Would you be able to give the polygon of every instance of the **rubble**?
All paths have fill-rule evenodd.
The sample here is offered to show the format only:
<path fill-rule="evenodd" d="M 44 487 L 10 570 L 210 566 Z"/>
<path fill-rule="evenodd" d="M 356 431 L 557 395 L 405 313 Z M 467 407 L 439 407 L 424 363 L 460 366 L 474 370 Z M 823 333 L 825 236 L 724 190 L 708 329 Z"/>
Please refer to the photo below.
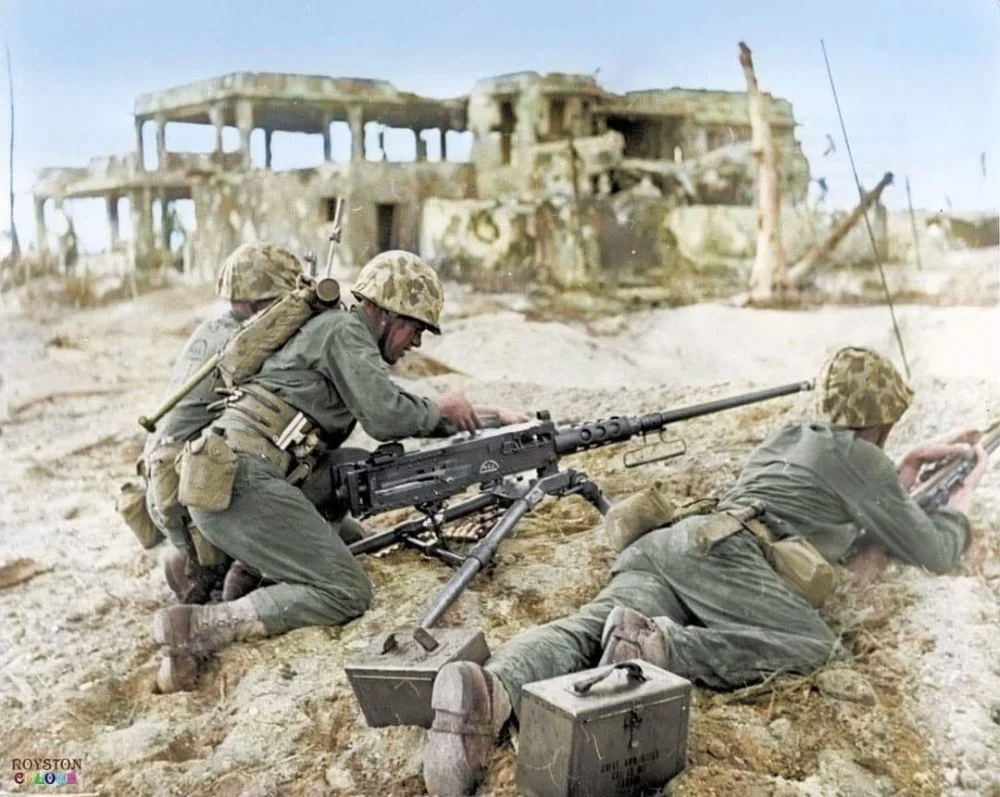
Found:
<path fill-rule="evenodd" d="M 611 94 L 589 76 L 525 72 L 477 81 L 467 96 L 440 101 L 403 92 L 384 81 L 272 73 L 236 73 L 139 96 L 134 103 L 135 151 L 93 159 L 84 167 L 42 169 L 33 188 L 39 252 L 56 247 L 64 270 L 70 270 L 67 236 L 50 241 L 51 229 L 72 228 L 71 201 L 81 198 L 104 198 L 108 223 L 106 251 L 114 269 L 165 264 L 206 280 L 231 248 L 247 240 L 268 239 L 300 252 L 324 252 L 336 198 L 346 198 L 345 235 L 338 254 L 347 268 L 359 266 L 375 253 L 391 248 L 416 249 L 445 270 L 488 283 L 529 271 L 534 278 L 560 285 L 589 285 L 609 270 L 647 271 L 672 262 L 654 242 L 662 236 L 661 221 L 673 206 L 695 202 L 748 206 L 752 201 L 752 180 L 747 169 L 748 113 L 745 93 L 667 89 Z M 789 102 L 765 94 L 788 197 L 804 200 L 809 181 L 809 166 L 794 135 L 795 120 Z M 274 132 L 307 133 L 322 137 L 323 161 L 312 168 L 282 171 L 272 169 Z M 165 130 L 173 123 L 208 125 L 214 130 L 215 148 L 207 153 L 168 151 Z M 389 162 L 385 136 L 401 131 L 413 137 L 413 158 Z M 332 133 L 339 125 L 350 137 L 350 160 L 334 162 Z M 643 209 L 623 223 L 615 198 L 626 191 Z M 225 152 L 222 133 L 229 126 L 239 130 L 239 150 Z M 194 228 L 185 230 L 176 209 L 183 201 L 193 206 Z M 250 141 L 257 129 L 263 131 L 263 161 L 255 164 Z M 456 133 L 465 137 L 470 155 L 448 151 Z M 145 130 L 153 127 L 156 153 L 146 152 Z M 125 214 L 132 232 L 127 241 L 122 234 Z"/>

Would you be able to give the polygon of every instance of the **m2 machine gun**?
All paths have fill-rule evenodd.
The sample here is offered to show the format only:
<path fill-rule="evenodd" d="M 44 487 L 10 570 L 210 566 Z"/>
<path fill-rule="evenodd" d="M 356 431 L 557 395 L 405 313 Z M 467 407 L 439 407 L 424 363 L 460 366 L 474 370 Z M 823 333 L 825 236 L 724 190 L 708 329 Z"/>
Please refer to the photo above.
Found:
<path fill-rule="evenodd" d="M 947 504 L 953 490 L 960 485 L 978 464 L 974 452 L 965 453 L 924 465 L 918 474 L 915 486 L 911 489 L 910 496 L 924 511 L 931 511 Z M 992 454 L 1000 445 L 1000 419 L 983 431 L 980 439 L 987 454 Z"/>
<path fill-rule="evenodd" d="M 665 446 L 672 444 L 661 435 L 669 424 L 812 389 L 812 382 L 803 381 L 639 417 L 615 417 L 558 428 L 544 411 L 533 421 L 463 436 L 418 451 L 406 452 L 397 442 L 381 446 L 364 460 L 337 465 L 333 476 L 338 497 L 358 519 L 405 507 L 414 507 L 423 515 L 349 546 L 354 555 L 372 553 L 400 543 L 437 558 L 458 569 L 426 607 L 409 633 L 395 632 L 377 635 L 363 655 L 346 666 L 348 676 L 369 725 L 412 724 L 429 727 L 431 719 L 430 694 L 435 673 L 450 660 L 486 661 L 488 651 L 482 631 L 454 628 L 430 630 L 479 572 L 489 565 L 501 542 L 513 532 L 518 522 L 546 496 L 580 495 L 605 515 L 611 505 L 598 486 L 578 470 L 559 470 L 560 457 L 657 433 Z M 491 522 L 464 557 L 449 547 L 445 538 L 445 526 L 478 515 L 488 517 Z M 664 456 L 624 458 L 627 468 L 684 454 L 684 444 Z M 481 493 L 449 507 L 446 500 L 478 484 Z"/>

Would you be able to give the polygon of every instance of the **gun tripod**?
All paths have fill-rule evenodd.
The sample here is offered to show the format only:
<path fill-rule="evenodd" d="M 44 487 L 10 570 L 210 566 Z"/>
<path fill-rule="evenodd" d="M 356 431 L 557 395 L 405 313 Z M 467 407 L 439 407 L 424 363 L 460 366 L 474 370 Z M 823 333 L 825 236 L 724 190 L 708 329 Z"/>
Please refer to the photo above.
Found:
<path fill-rule="evenodd" d="M 484 663 L 490 651 L 482 631 L 462 628 L 442 628 L 431 634 L 430 630 L 471 581 L 492 560 L 501 541 L 512 533 L 517 523 L 547 496 L 581 495 L 603 515 L 612 507 L 598 486 L 581 473 L 570 469 L 537 477 L 526 483 L 505 479 L 472 498 L 450 507 L 424 505 L 417 507 L 426 517 L 409 521 L 349 546 L 353 554 L 372 553 L 399 542 L 434 557 L 458 569 L 423 611 L 415 626 L 377 635 L 370 643 L 367 650 L 344 667 L 369 727 L 404 724 L 430 728 L 433 717 L 431 705 L 433 683 L 440 668 L 450 661 L 463 660 Z M 449 550 L 441 532 L 446 524 L 491 510 L 499 510 L 499 517 L 465 557 Z"/>
<path fill-rule="evenodd" d="M 434 626 L 442 615 L 481 570 L 488 566 L 502 541 L 512 533 L 518 522 L 546 496 L 562 497 L 576 494 L 587 500 L 604 516 L 611 505 L 598 486 L 579 471 L 568 469 L 522 483 L 508 479 L 463 502 L 444 508 L 440 505 L 425 505 L 417 508 L 424 514 L 423 518 L 406 521 L 390 530 L 377 534 L 351 545 L 350 550 L 355 555 L 375 552 L 399 542 L 458 569 L 445 586 L 428 605 L 417 621 L 418 639 L 427 650 L 425 642 L 433 641 L 428 633 L 418 634 Z M 501 509 L 499 518 L 468 554 L 463 556 L 450 549 L 442 535 L 443 526 L 488 510 Z"/>

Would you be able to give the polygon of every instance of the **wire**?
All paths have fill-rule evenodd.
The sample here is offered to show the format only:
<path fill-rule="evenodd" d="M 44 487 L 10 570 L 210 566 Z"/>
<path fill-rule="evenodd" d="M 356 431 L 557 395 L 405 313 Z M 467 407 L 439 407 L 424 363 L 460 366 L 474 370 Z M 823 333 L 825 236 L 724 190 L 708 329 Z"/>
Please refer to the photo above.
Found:
<path fill-rule="evenodd" d="M 893 327 L 900 351 L 907 380 L 911 377 L 900 329 L 897 320 L 891 295 L 888 286 L 872 227 L 868 217 L 867 209 L 864 209 L 863 216 L 883 288 L 892 320 Z M 860 199 L 864 202 L 864 192 L 860 182 L 841 109 L 824 41 L 820 39 L 821 47 L 841 129 L 844 139 L 853 175 Z"/>

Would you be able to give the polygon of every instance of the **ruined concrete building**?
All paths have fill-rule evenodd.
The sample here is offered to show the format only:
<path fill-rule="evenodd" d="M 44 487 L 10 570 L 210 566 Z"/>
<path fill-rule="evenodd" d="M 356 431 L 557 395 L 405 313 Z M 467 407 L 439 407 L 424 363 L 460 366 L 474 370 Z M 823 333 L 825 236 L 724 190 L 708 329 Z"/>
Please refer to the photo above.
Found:
<path fill-rule="evenodd" d="M 591 76 L 527 73 L 480 80 L 466 97 L 438 100 L 401 92 L 385 81 L 284 74 L 236 73 L 137 97 L 135 104 L 136 149 L 129 154 L 92 159 L 87 167 L 42 169 L 34 189 L 39 246 L 44 246 L 47 202 L 59 209 L 67 199 L 100 197 L 107 201 L 108 250 L 126 252 L 135 265 L 179 260 L 181 248 L 198 268 L 211 271 L 239 242 L 266 238 L 325 259 L 327 237 L 337 197 L 345 198 L 344 237 L 338 256 L 349 266 L 358 266 L 377 251 L 399 247 L 417 250 L 445 272 L 497 287 L 543 278 L 564 285 L 590 281 L 601 275 L 626 275 L 668 266 L 678 246 L 667 220 L 673 209 L 694 205 L 751 206 L 754 198 L 747 101 L 745 93 L 674 89 L 609 94 Z M 809 167 L 794 134 L 792 108 L 786 100 L 767 97 L 787 198 L 803 200 L 809 183 Z M 281 131 L 322 135 L 324 160 L 310 169 L 272 170 L 272 134 Z M 165 127 L 180 122 L 213 126 L 215 150 L 208 154 L 167 151 Z M 412 159 L 405 162 L 387 160 L 385 136 L 412 135 Z M 179 237 L 174 204 L 185 199 L 193 203 L 194 226 Z M 350 159 L 342 163 L 333 159 L 332 134 L 350 135 Z M 127 201 L 131 240 L 121 241 L 118 210 Z M 144 126 L 155 127 L 155 167 L 144 149 Z M 239 149 L 224 152 L 223 133 L 230 126 L 239 132 Z M 258 128 L 263 134 L 263 157 L 255 163 L 250 140 Z M 457 159 L 448 147 L 461 132 L 468 154 Z"/>

